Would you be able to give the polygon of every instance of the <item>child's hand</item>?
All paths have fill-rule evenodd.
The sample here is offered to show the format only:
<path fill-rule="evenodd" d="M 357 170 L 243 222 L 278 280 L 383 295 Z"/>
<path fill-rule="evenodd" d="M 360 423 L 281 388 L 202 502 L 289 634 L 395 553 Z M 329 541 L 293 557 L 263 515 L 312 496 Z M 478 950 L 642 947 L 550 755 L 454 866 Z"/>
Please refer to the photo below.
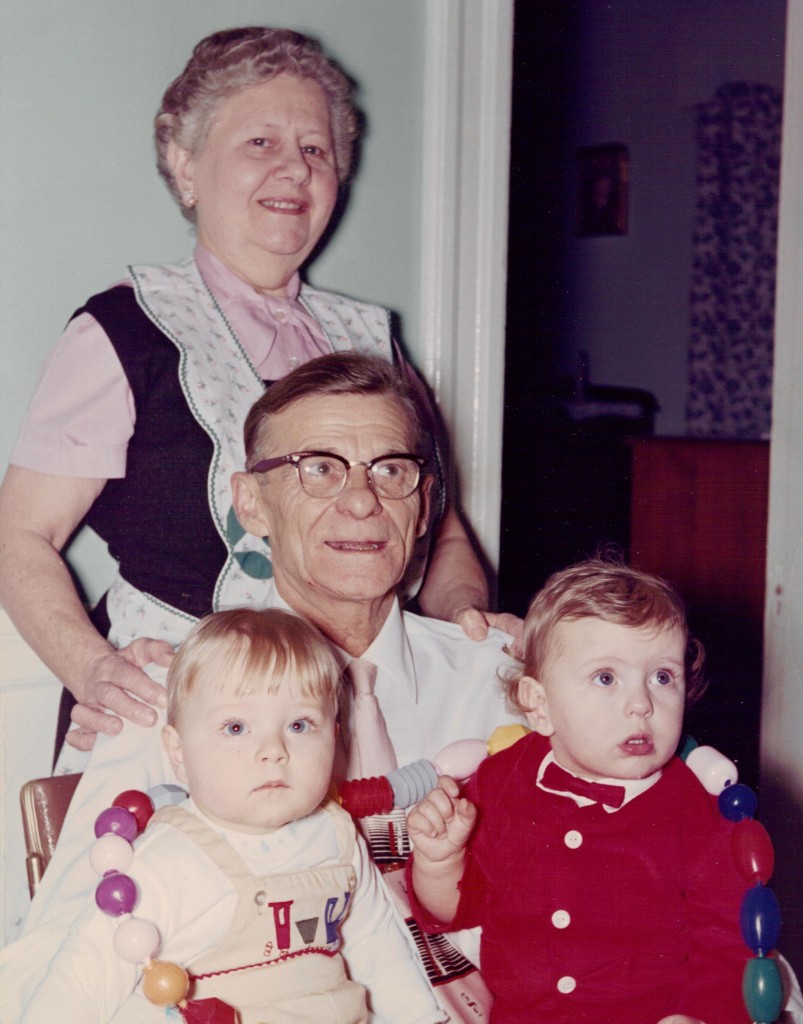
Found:
<path fill-rule="evenodd" d="M 442 862 L 462 852 L 468 840 L 476 819 L 476 809 L 472 803 L 461 797 L 457 782 L 449 776 L 440 776 L 437 788 L 433 789 L 414 809 L 408 817 L 408 831 L 418 855 L 434 863 Z"/>

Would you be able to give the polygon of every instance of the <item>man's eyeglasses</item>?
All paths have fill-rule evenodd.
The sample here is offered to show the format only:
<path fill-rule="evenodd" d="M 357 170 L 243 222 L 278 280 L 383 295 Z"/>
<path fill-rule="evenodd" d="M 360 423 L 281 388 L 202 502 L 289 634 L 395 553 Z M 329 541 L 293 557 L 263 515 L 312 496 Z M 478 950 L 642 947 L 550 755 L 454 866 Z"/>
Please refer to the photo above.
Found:
<path fill-rule="evenodd" d="M 366 462 L 349 460 L 331 452 L 305 451 L 262 460 L 249 469 L 249 473 L 264 473 L 282 465 L 291 464 L 295 466 L 300 484 L 305 492 L 311 496 L 321 498 L 335 497 L 343 489 L 350 469 L 356 466 L 365 466 L 369 485 L 379 497 L 392 500 L 404 499 L 415 491 L 420 481 L 421 472 L 427 461 L 424 457 L 407 453 L 389 453 Z"/>

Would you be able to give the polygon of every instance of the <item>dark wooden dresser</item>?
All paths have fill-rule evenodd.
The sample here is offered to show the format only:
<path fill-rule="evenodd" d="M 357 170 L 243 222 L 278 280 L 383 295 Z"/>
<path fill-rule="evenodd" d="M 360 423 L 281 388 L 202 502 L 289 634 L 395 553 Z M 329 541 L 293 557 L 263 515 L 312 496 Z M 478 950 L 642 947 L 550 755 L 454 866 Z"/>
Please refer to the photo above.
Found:
<path fill-rule="evenodd" d="M 691 625 L 708 650 L 711 685 L 698 710 L 689 715 L 689 732 L 736 760 L 744 782 L 757 785 L 767 520 L 769 442 L 658 437 L 632 439 L 630 557 L 632 565 L 664 575 L 677 586 L 688 603 Z"/>

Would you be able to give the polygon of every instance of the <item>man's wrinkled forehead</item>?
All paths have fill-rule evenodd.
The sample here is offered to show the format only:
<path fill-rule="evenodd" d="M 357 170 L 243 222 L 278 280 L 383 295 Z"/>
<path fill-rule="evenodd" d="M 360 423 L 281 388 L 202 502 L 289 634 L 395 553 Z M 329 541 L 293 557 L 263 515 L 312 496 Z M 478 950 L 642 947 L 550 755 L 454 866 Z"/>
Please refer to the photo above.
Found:
<path fill-rule="evenodd" d="M 322 437 L 335 423 L 339 433 L 344 428 L 353 430 L 362 437 L 373 428 L 376 415 L 386 413 L 397 422 L 401 447 L 405 450 L 412 450 L 418 446 L 416 425 L 408 409 L 393 395 L 315 394 L 301 397 L 286 405 L 279 411 L 265 416 L 260 426 L 255 458 L 259 458 L 301 450 L 309 444 L 309 439 L 317 435 Z M 368 401 L 373 413 L 368 413 Z"/>

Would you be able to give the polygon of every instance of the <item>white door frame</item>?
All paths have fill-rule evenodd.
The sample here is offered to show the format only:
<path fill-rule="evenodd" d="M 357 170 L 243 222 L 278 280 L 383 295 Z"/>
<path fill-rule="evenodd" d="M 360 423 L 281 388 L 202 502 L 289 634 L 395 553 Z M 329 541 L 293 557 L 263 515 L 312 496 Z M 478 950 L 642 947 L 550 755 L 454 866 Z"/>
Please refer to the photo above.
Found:
<path fill-rule="evenodd" d="M 509 149 L 513 31 L 513 0 L 430 0 L 424 30 L 426 42 L 421 271 L 420 298 L 424 370 L 451 429 L 455 464 L 461 480 L 462 504 L 491 565 L 498 566 L 501 494 L 501 468 L 507 251 Z"/>
<path fill-rule="evenodd" d="M 801 734 L 803 730 L 803 484 L 803 420 L 800 397 L 803 381 L 803 293 L 799 284 L 803 278 L 803 0 L 790 0 L 787 10 L 786 51 L 775 322 L 769 516 L 764 643 L 764 667 L 761 726 L 761 793 L 760 816 L 772 835 L 776 853 L 776 869 L 773 881 L 784 912 L 784 930 L 780 943 L 781 951 L 787 950 L 803 982 L 803 873 L 800 860 L 800 834 L 794 826 L 803 816 L 803 761 L 801 757 Z"/>

